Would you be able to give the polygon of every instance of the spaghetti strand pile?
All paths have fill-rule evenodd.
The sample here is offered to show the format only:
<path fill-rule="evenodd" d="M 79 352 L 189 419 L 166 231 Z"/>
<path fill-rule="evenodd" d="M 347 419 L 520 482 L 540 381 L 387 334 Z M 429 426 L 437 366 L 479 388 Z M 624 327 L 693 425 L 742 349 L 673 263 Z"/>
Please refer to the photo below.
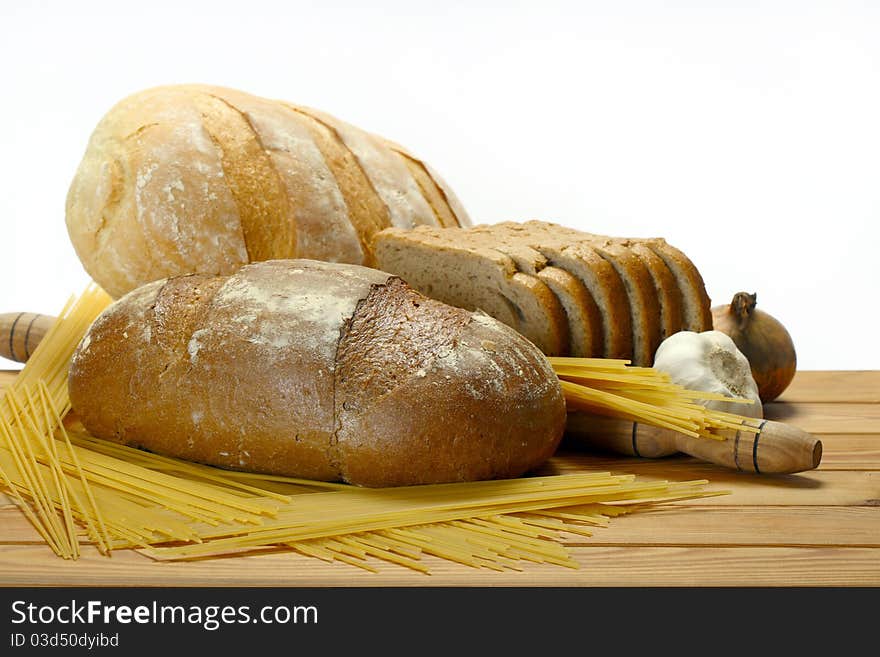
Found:
<path fill-rule="evenodd" d="M 669 375 L 653 368 L 629 366 L 629 360 L 585 358 L 550 357 L 549 360 L 560 380 L 569 410 L 578 410 L 670 429 L 690 436 L 724 440 L 723 430 L 729 429 L 758 432 L 757 424 L 750 418 L 701 406 L 698 401 L 717 400 L 746 404 L 752 403 L 749 399 L 727 397 L 720 394 L 687 389 L 671 382 Z"/>

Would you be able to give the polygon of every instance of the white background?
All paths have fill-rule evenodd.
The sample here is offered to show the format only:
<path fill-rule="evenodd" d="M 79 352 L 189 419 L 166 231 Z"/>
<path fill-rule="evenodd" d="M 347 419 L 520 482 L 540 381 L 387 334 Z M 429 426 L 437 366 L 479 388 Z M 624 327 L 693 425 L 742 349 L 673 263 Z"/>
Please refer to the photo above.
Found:
<path fill-rule="evenodd" d="M 540 218 L 615 236 L 664 236 L 697 262 L 714 303 L 726 302 L 736 290 L 757 291 L 760 306 L 783 321 L 794 337 L 801 369 L 880 369 L 877 290 L 880 274 L 880 4 L 867 2 L 553 2 L 513 3 L 469 2 L 233 2 L 3 2 L 0 16 L 0 312 L 27 310 L 51 313 L 87 282 L 64 228 L 64 196 L 93 127 L 114 102 L 139 89 L 166 83 L 207 82 L 317 107 L 404 144 L 427 159 L 449 181 L 477 222 Z"/>

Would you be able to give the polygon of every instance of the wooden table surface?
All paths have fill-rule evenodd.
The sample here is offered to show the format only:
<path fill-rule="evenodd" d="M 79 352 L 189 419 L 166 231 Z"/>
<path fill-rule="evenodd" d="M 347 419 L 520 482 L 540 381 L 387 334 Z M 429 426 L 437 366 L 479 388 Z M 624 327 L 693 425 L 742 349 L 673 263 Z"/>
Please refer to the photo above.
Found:
<path fill-rule="evenodd" d="M 824 457 L 818 470 L 797 475 L 761 476 L 734 472 L 684 456 L 652 460 L 562 451 L 545 469 L 547 473 L 589 468 L 628 472 L 655 479 L 710 479 L 712 490 L 730 490 L 730 495 L 671 505 L 663 509 L 616 518 L 607 529 L 597 529 L 593 537 L 569 542 L 580 570 L 547 565 L 526 566 L 523 572 L 500 573 L 469 568 L 432 558 L 424 558 L 434 574 L 427 576 L 382 562 L 376 575 L 342 564 L 330 564 L 289 553 L 219 559 L 186 563 L 158 563 L 131 551 L 118 551 L 107 559 L 88 547 L 78 562 L 66 562 L 54 556 L 16 508 L 0 493 L 0 586 L 42 585 L 235 586 L 757 586 L 880 586 L 880 372 L 835 372 L 801 371 L 780 401 L 765 406 L 766 417 L 791 423 L 822 437 Z M 0 372 L 0 385 L 10 382 L 12 374 Z"/>

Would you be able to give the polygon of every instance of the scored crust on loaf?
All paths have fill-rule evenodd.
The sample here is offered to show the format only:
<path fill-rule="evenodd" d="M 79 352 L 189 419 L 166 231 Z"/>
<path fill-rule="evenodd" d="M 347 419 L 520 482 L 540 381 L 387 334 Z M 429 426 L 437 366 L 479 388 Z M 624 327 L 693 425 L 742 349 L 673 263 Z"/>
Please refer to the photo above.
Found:
<path fill-rule="evenodd" d="M 425 168 L 418 160 L 413 159 L 402 153 L 396 153 L 406 166 L 430 206 L 438 225 L 444 227 L 455 227 L 459 225 L 451 209 L 445 199 L 442 192 Z"/>
<path fill-rule="evenodd" d="M 602 316 L 591 294 L 582 281 L 565 269 L 555 266 L 548 261 L 546 255 L 531 246 L 534 242 L 529 235 L 511 228 L 509 223 L 489 225 L 479 225 L 469 229 L 468 233 L 484 236 L 495 243 L 499 249 L 511 256 L 522 270 L 537 276 L 557 295 L 568 317 L 570 338 L 569 345 L 569 355 L 576 357 L 590 357 L 601 356 L 604 352 L 604 338 L 602 324 Z"/>
<path fill-rule="evenodd" d="M 371 246 L 373 234 L 391 225 L 391 221 L 389 209 L 374 188 L 367 174 L 355 155 L 346 145 L 335 129 L 291 104 L 281 102 L 282 106 L 290 112 L 291 120 L 299 122 L 308 129 L 316 145 L 336 179 L 348 207 L 352 225 L 360 237 L 364 259 L 362 263 L 354 263 L 369 266 L 375 264 Z"/>
<path fill-rule="evenodd" d="M 334 365 L 339 337 L 360 299 L 367 295 L 372 285 L 386 283 L 389 274 L 354 266 L 296 260 L 264 262 L 246 266 L 232 276 L 205 281 L 199 276 L 178 277 L 139 288 L 115 304 L 89 330 L 85 353 L 79 353 L 71 368 L 70 390 L 84 425 L 97 436 L 193 460 L 236 469 L 285 472 L 320 480 L 336 480 L 339 476 L 328 456 L 334 433 Z M 113 368 L 102 366 L 102 357 L 111 359 Z M 199 295 L 187 291 L 192 287 L 204 288 Z"/>
<path fill-rule="evenodd" d="M 252 263 L 230 277 L 191 275 L 145 284 L 113 304 L 95 321 L 74 355 L 69 380 L 71 403 L 86 428 L 98 437 L 221 467 L 367 485 L 404 485 L 515 476 L 539 465 L 555 451 L 565 426 L 565 406 L 560 385 L 548 362 L 532 344 L 497 321 L 428 299 L 389 274 L 361 267 L 301 260 Z"/>
<path fill-rule="evenodd" d="M 412 230 L 388 229 L 377 234 L 374 243 L 377 266 L 400 277 L 425 295 L 448 304 L 471 310 L 482 310 L 521 333 L 548 355 L 560 355 L 568 352 L 568 320 L 556 295 L 539 279 L 519 272 L 511 258 L 494 249 L 468 243 L 466 229 L 444 229 L 422 226 Z"/>
<path fill-rule="evenodd" d="M 371 135 L 329 115 L 312 108 L 296 106 L 297 110 L 333 128 L 342 141 L 358 160 L 376 192 L 388 208 L 392 227 L 410 228 L 420 225 L 438 225 L 437 217 L 422 193 L 419 186 L 400 156 Z"/>
<path fill-rule="evenodd" d="M 281 179 L 259 136 L 245 115 L 221 97 L 194 89 L 192 99 L 202 118 L 203 125 L 220 150 L 224 176 L 238 207 L 246 247 L 250 261 L 266 260 L 273 257 L 293 257 L 296 252 L 295 220 Z"/>
<path fill-rule="evenodd" d="M 295 232 L 293 243 L 283 247 L 284 231 L 279 232 L 273 257 L 280 257 L 285 248 L 289 249 L 288 258 L 297 255 L 302 258 L 359 264 L 365 260 L 359 236 L 352 223 L 345 198 L 340 188 L 338 178 L 330 168 L 312 133 L 297 116 L 282 104 L 227 88 L 197 87 L 223 100 L 242 114 L 258 137 L 261 144 L 283 184 L 289 208 L 289 228 Z"/>
<path fill-rule="evenodd" d="M 471 225 L 471 221 L 462 204 L 451 188 L 441 176 L 426 162 L 401 145 L 386 138 L 376 137 L 383 140 L 386 146 L 403 157 L 411 169 L 417 166 L 429 177 L 432 184 L 439 191 L 446 209 L 440 208 L 439 210 L 435 207 L 440 225 L 446 227 L 465 227 Z M 448 221 L 449 214 L 453 220 Z"/>

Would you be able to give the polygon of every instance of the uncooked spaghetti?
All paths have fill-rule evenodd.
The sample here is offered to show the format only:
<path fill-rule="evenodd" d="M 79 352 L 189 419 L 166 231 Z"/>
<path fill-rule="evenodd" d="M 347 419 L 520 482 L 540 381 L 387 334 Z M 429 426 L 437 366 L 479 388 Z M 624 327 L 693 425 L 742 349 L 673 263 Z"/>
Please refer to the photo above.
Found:
<path fill-rule="evenodd" d="M 749 423 L 750 418 L 705 407 L 698 402 L 712 400 L 749 404 L 751 400 L 724 396 L 720 394 L 687 389 L 672 382 L 669 375 L 653 368 L 629 366 L 629 361 L 613 359 L 552 357 L 549 360 L 561 382 L 568 409 L 582 411 L 670 429 L 691 436 L 724 440 L 723 430 L 728 429 L 758 432 L 758 428 Z"/>

